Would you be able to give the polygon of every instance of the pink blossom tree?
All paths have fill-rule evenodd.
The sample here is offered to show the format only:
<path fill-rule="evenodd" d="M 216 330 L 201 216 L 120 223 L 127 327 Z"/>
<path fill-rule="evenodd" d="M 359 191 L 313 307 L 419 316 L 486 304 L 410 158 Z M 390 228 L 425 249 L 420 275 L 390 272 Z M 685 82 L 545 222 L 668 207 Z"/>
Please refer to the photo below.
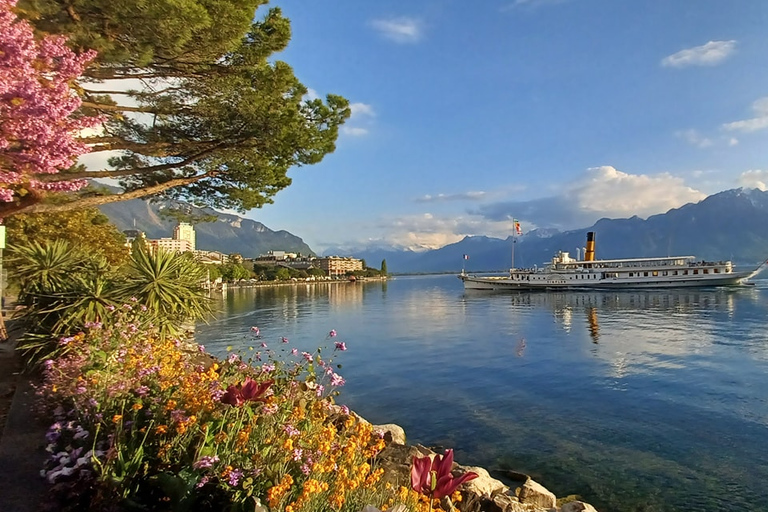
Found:
<path fill-rule="evenodd" d="M 18 19 L 13 10 L 18 0 L 0 0 L 0 204 L 5 202 L 4 215 L 41 201 L 48 191 L 75 191 L 87 185 L 85 180 L 41 181 L 39 175 L 56 174 L 71 167 L 78 156 L 88 152 L 89 148 L 75 137 L 78 132 L 99 123 L 99 118 L 73 115 L 82 102 L 71 86 L 97 53 L 90 51 L 77 55 L 66 46 L 66 37 L 54 36 L 37 39 L 29 22 Z"/>

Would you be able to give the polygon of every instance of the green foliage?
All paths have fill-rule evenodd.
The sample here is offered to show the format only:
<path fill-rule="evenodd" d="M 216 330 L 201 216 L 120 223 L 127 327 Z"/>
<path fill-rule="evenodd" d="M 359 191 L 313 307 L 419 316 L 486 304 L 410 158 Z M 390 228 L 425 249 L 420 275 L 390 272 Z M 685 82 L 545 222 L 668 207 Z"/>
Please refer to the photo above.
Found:
<path fill-rule="evenodd" d="M 386 259 L 383 259 L 381 263 L 381 274 L 385 276 L 388 274 L 387 267 Z"/>
<path fill-rule="evenodd" d="M 98 254 L 104 256 L 111 264 L 120 264 L 127 260 L 128 252 L 125 246 L 125 237 L 115 226 L 110 223 L 108 218 L 95 208 L 83 208 L 59 213 L 19 214 L 8 217 L 4 222 L 7 228 L 8 247 L 27 246 L 33 243 L 44 244 L 57 240 L 67 241 L 70 245 L 90 254 Z"/>
<path fill-rule="evenodd" d="M 110 168 L 96 173 L 77 171 L 62 174 L 61 179 L 88 177 L 110 177 L 121 179 L 129 194 L 77 199 L 74 203 L 45 207 L 58 210 L 70 208 L 72 204 L 94 204 L 147 196 L 181 199 L 199 205 L 245 211 L 272 202 L 272 196 L 292 183 L 286 172 L 292 167 L 316 164 L 334 150 L 339 128 L 351 114 L 348 100 L 330 93 L 325 99 L 306 99 L 308 90 L 296 77 L 289 65 L 272 57 L 286 47 L 290 39 L 290 24 L 277 7 L 269 10 L 262 19 L 253 21 L 255 10 L 264 0 L 124 0 L 84 0 L 73 3 L 54 0 L 22 0 L 22 11 L 40 31 L 67 33 L 78 48 L 94 48 L 100 51 L 98 65 L 85 70 L 87 79 L 141 78 L 148 87 L 126 94 L 116 91 L 105 93 L 81 83 L 84 113 L 104 115 L 106 133 L 82 138 L 95 152 L 120 151 L 120 155 L 110 159 Z"/>
<path fill-rule="evenodd" d="M 129 262 L 124 271 L 124 278 L 118 286 L 118 291 L 122 297 L 129 298 L 145 306 L 154 315 L 154 319 L 162 334 L 177 334 L 181 332 L 184 322 L 205 319 L 212 311 L 210 300 L 204 294 L 203 285 L 207 275 L 205 269 L 188 254 L 180 254 L 159 250 L 153 253 L 146 251 L 138 251 L 133 253 Z"/>
<path fill-rule="evenodd" d="M 57 338 L 82 329 L 88 325 L 108 323 L 115 308 L 134 307 L 140 299 L 148 314 L 163 335 L 180 333 L 185 322 L 204 318 L 211 313 L 211 304 L 202 287 L 206 271 L 188 255 L 160 252 L 154 255 L 140 249 L 134 252 L 129 263 L 122 267 L 111 266 L 101 255 L 81 251 L 62 239 L 45 245 L 34 242 L 28 245 L 13 247 L 7 260 L 13 281 L 19 288 L 19 303 L 24 306 L 19 315 L 27 331 L 19 346 L 33 364 L 67 350 L 69 345 L 59 343 Z"/>
<path fill-rule="evenodd" d="M 250 278 L 252 274 L 241 264 L 236 263 L 222 264 L 219 269 L 220 275 L 225 282 L 232 282 Z"/>

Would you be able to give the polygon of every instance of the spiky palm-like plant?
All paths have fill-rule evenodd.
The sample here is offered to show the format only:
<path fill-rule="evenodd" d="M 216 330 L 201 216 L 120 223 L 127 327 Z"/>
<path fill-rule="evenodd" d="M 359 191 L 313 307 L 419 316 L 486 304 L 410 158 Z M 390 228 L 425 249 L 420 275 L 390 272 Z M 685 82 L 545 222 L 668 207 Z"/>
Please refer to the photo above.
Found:
<path fill-rule="evenodd" d="M 139 250 L 134 251 L 125 270 L 125 279 L 118 287 L 118 293 L 125 298 L 135 298 L 137 303 L 146 306 L 162 333 L 174 335 L 182 331 L 182 325 L 187 322 L 206 318 L 212 311 L 211 302 L 204 290 L 203 285 L 206 275 L 204 268 L 189 255 L 173 253 L 160 250 L 153 252 Z"/>

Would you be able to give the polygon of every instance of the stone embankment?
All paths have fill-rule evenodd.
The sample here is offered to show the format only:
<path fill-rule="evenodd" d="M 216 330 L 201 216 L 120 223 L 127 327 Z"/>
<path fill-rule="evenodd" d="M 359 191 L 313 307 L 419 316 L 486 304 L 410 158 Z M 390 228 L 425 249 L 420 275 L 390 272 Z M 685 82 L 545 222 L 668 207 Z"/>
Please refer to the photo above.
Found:
<path fill-rule="evenodd" d="M 472 471 L 480 476 L 464 484 L 461 488 L 465 496 L 463 501 L 454 505 L 462 512 L 597 512 L 590 504 L 575 500 L 565 503 L 544 487 L 526 475 L 519 474 L 520 484 L 513 489 L 499 480 L 492 478 L 486 469 L 478 467 L 464 466 L 454 463 L 454 475 Z M 380 463 L 385 472 L 383 478 L 396 485 L 409 485 L 411 462 L 413 457 L 433 456 L 435 452 L 421 445 L 407 445 L 404 430 L 399 426 L 391 424 L 373 426 L 377 430 L 383 432 L 387 445 L 380 455 Z"/>

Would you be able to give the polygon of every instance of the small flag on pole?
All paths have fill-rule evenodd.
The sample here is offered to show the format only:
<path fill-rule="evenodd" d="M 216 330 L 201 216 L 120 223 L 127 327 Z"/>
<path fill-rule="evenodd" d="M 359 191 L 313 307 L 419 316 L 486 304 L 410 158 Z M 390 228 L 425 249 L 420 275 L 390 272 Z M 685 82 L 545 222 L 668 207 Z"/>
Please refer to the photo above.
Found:
<path fill-rule="evenodd" d="M 515 231 L 517 235 L 521 235 L 523 234 L 520 223 L 517 219 L 513 219 L 514 227 Z"/>
<path fill-rule="evenodd" d="M 464 253 L 463 258 L 464 260 L 468 260 L 469 259 L 469 255 L 465 254 Z"/>

